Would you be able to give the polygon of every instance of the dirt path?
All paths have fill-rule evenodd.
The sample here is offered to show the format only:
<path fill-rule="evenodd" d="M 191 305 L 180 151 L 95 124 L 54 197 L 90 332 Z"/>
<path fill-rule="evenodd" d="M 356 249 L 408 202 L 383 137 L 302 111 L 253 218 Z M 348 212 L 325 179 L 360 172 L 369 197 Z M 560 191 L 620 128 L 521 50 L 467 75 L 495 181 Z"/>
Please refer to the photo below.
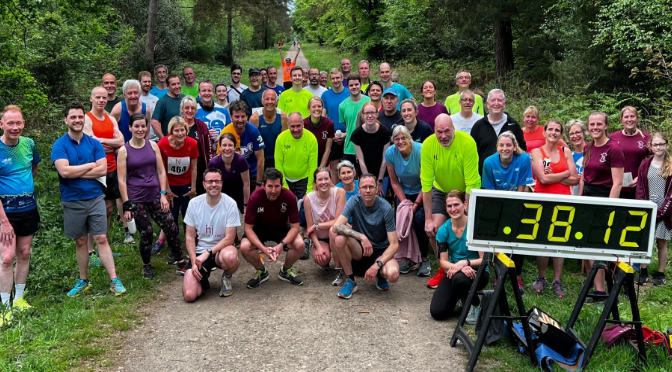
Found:
<path fill-rule="evenodd" d="M 210 278 L 212 288 L 194 304 L 187 304 L 182 299 L 180 278 L 161 288 L 160 297 L 143 311 L 147 315 L 139 327 L 124 334 L 123 349 L 108 357 L 116 363 L 108 367 L 108 371 L 228 370 L 232 371 L 267 370 L 345 371 L 358 370 L 462 370 L 466 364 L 466 354 L 462 347 L 452 348 L 448 345 L 456 321 L 438 322 L 431 319 L 428 309 L 432 293 L 424 284 L 426 279 L 411 274 L 404 276 L 387 292 L 379 292 L 373 284 L 359 280 L 359 290 L 349 301 L 337 298 L 338 288 L 330 285 L 334 272 L 320 269 L 310 260 L 298 262 L 295 266 L 306 281 L 303 286 L 295 287 L 277 279 L 278 263 L 268 265 L 272 278 L 257 289 L 247 289 L 244 284 L 253 274 L 253 268 L 244 262 L 233 277 L 234 295 L 228 298 L 218 298 L 222 270 L 216 270 Z"/>
<path fill-rule="evenodd" d="M 309 62 L 305 56 L 303 52 L 303 50 L 301 50 L 297 58 L 296 64 L 301 67 L 304 68 L 308 68 L 310 67 Z M 287 53 L 292 59 L 296 53 L 296 47 L 292 46 Z"/>

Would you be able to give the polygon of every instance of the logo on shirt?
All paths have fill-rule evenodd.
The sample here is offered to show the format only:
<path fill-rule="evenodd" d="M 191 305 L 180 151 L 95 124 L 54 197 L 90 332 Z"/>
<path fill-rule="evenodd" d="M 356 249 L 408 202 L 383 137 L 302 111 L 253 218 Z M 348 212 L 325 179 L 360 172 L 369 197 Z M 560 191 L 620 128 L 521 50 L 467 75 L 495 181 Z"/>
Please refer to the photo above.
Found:
<path fill-rule="evenodd" d="M 328 133 L 327 131 L 323 131 L 322 134 L 322 138 L 323 140 L 327 139 Z"/>
<path fill-rule="evenodd" d="M 608 153 L 604 152 L 605 153 L 601 153 L 600 157 L 600 161 L 601 163 L 605 163 L 606 162 Z"/>
<path fill-rule="evenodd" d="M 208 225 L 206 225 L 205 228 L 204 236 L 209 236 L 213 235 L 214 231 L 214 226 Z"/>
<path fill-rule="evenodd" d="M 257 214 L 261 214 L 264 213 L 264 208 L 265 207 L 262 206 L 258 207 L 257 212 Z"/>
<path fill-rule="evenodd" d="M 638 148 L 642 149 L 643 147 L 644 149 L 644 142 L 640 140 L 638 141 L 637 142 Z"/>
<path fill-rule="evenodd" d="M 287 210 L 287 204 L 283 202 L 281 205 L 281 210 L 280 208 L 281 213 L 285 213 Z"/>

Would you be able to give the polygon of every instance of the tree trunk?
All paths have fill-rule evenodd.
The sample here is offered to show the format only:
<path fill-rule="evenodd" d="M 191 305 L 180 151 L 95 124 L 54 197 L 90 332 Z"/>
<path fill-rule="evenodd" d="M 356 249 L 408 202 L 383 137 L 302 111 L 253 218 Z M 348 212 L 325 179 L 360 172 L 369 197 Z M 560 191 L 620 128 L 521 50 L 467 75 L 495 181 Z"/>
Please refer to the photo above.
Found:
<path fill-rule="evenodd" d="M 513 43 L 512 26 L 510 17 L 500 18 L 496 20 L 494 29 L 495 47 L 495 63 L 496 75 L 500 77 L 513 70 L 514 66 Z"/>
<path fill-rule="evenodd" d="M 262 23 L 263 21 L 263 34 L 262 49 L 267 49 L 269 44 L 268 40 L 269 36 L 269 23 L 270 23 L 267 15 L 265 14 L 264 13 Z"/>
<path fill-rule="evenodd" d="M 145 54 L 145 63 L 148 71 L 153 71 L 154 65 L 155 34 L 156 24 L 156 19 L 158 11 L 158 0 L 149 0 L 148 10 L 147 29 L 146 39 Z"/>
<path fill-rule="evenodd" d="M 225 65 L 231 65 L 233 61 L 232 42 L 232 28 L 233 10 L 233 6 L 230 1 L 227 4 L 227 41 L 225 53 L 224 57 L 224 61 L 223 61 Z"/>

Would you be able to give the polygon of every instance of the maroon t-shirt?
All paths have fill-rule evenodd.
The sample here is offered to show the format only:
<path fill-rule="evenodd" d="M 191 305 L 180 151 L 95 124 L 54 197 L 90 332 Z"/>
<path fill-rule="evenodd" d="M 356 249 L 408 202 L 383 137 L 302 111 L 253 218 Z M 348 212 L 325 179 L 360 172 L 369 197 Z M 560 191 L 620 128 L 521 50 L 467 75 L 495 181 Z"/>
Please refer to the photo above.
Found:
<path fill-rule="evenodd" d="M 332 120 L 326 117 L 322 117 L 317 127 L 313 127 L 310 116 L 304 119 L 304 128 L 310 131 L 314 135 L 317 140 L 318 146 L 318 159 L 317 157 L 318 164 L 321 162 L 323 155 L 326 150 L 326 144 L 328 139 L 333 139 L 335 134 L 334 128 L 334 124 Z"/>
<path fill-rule="evenodd" d="M 606 144 L 600 147 L 594 146 L 594 142 L 590 142 L 584 149 L 584 168 L 583 175 L 585 184 L 604 186 L 610 188 L 613 184 L 611 168 L 619 168 L 624 167 L 624 157 L 623 152 L 614 140 L 609 140 Z"/>
<path fill-rule="evenodd" d="M 426 122 L 434 131 L 435 119 L 438 115 L 443 113 L 448 114 L 446 107 L 442 104 L 437 102 L 434 106 L 430 107 L 426 107 L 421 104 L 418 104 L 418 113 L 417 118 L 422 121 Z"/>
<path fill-rule="evenodd" d="M 299 216 L 297 204 L 297 200 L 293 193 L 286 188 L 282 188 L 281 192 L 277 199 L 272 201 L 267 198 L 264 188 L 259 188 L 250 195 L 245 213 L 245 217 L 244 222 L 255 226 L 255 229 L 262 228 L 276 229 L 290 224 L 299 222 Z"/>
<path fill-rule="evenodd" d="M 631 172 L 633 178 L 637 177 L 639 167 L 642 161 L 650 154 L 647 146 L 650 135 L 646 132 L 642 131 L 632 136 L 625 135 L 621 129 L 611 134 L 610 139 L 622 150 L 624 157 L 624 172 Z M 634 191 L 635 187 L 628 188 L 624 187 L 623 190 Z"/>

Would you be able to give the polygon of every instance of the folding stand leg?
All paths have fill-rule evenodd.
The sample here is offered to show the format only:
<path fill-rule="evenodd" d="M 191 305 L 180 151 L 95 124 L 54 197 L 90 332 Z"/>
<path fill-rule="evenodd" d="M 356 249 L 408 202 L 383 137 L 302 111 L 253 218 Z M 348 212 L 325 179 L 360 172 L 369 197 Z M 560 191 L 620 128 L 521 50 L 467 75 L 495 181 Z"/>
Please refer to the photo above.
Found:
<path fill-rule="evenodd" d="M 478 283 L 479 283 L 481 278 L 484 274 L 486 268 L 492 261 L 492 253 L 486 252 L 483 257 L 482 264 L 480 265 L 465 302 L 466 302 L 463 306 L 457 325 L 450 342 L 450 347 L 455 347 L 458 339 L 462 341 L 469 354 L 471 354 L 474 344 L 469 335 L 464 332 L 463 327 L 474 297 L 476 295 Z"/>
<path fill-rule="evenodd" d="M 566 330 L 575 333 L 572 329 L 577 321 L 578 317 L 587 297 L 589 292 L 593 285 L 594 279 L 597 273 L 597 270 L 605 266 L 604 262 L 594 262 L 590 271 L 587 276 L 585 280 L 574 307 L 566 326 Z"/>

